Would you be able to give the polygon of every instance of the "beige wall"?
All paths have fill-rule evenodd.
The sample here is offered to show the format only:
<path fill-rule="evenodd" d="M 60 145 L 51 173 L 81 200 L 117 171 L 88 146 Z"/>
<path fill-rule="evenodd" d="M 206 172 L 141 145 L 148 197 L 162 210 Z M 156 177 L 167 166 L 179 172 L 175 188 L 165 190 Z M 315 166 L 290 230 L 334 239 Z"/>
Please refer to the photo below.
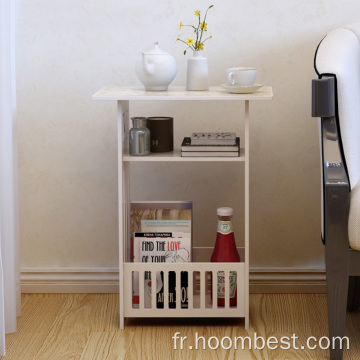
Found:
<path fill-rule="evenodd" d="M 21 259 L 23 268 L 113 268 L 117 266 L 117 168 L 116 107 L 114 103 L 94 102 L 91 95 L 104 85 L 138 85 L 133 65 L 140 52 L 151 47 L 153 41 L 159 41 L 161 47 L 176 57 L 179 71 L 173 85 L 185 85 L 186 63 L 182 44 L 175 44 L 179 21 L 194 21 L 194 9 L 204 10 L 210 3 L 206 1 L 154 0 L 113 1 L 75 0 L 31 1 L 17 0 L 16 38 L 17 61 Z M 357 20 L 360 9 L 359 1 L 335 1 L 275 0 L 271 1 L 217 0 L 208 17 L 208 28 L 215 38 L 206 42 L 205 55 L 209 58 L 210 84 L 217 85 L 225 82 L 224 69 L 230 66 L 254 66 L 258 68 L 257 82 L 274 86 L 273 102 L 260 102 L 251 106 L 250 205 L 251 211 L 251 267 L 270 268 L 288 267 L 301 268 L 323 268 L 323 249 L 320 242 L 320 209 L 319 162 L 317 124 L 310 116 L 310 96 L 314 52 L 318 43 L 329 30 L 339 25 Z M 136 200 L 194 200 L 195 245 L 213 246 L 216 229 L 216 207 L 225 205 L 235 207 L 236 237 L 240 245 L 243 241 L 243 164 L 204 164 L 200 163 L 178 164 L 132 165 L 132 197 Z M 132 116 L 174 115 L 176 144 L 193 131 L 212 130 L 233 130 L 243 135 L 243 107 L 225 103 L 209 105 L 203 103 L 183 104 L 159 102 L 155 104 L 140 103 L 130 108 Z"/>

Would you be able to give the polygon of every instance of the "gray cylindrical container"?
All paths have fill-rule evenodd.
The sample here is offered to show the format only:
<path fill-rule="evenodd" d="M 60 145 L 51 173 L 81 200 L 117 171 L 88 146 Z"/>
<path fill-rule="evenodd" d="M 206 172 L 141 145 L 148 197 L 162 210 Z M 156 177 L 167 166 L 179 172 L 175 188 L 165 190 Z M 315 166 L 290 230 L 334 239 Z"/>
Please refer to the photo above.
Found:
<path fill-rule="evenodd" d="M 168 152 L 173 151 L 174 147 L 173 146 L 173 117 L 167 117 L 159 116 L 157 117 L 148 117 L 148 121 L 147 125 L 150 131 L 151 135 L 151 144 L 150 148 L 151 152 L 157 153 L 164 152 Z"/>
<path fill-rule="evenodd" d="M 150 154 L 150 131 L 147 127 L 147 117 L 132 117 L 133 127 L 129 132 L 129 147 L 130 155 L 137 156 L 144 156 Z"/>

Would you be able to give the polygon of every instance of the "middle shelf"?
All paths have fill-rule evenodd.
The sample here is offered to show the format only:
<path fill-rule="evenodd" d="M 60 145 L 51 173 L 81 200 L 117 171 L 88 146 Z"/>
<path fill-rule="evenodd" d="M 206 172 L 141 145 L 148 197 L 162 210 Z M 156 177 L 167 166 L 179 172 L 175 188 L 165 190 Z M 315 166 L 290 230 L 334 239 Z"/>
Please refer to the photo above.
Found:
<path fill-rule="evenodd" d="M 181 149 L 175 149 L 174 151 L 165 153 L 152 153 L 146 156 L 131 156 L 127 148 L 123 156 L 123 161 L 127 162 L 131 162 L 136 161 L 134 162 L 163 161 L 180 161 L 187 162 L 191 161 L 204 162 L 206 161 L 209 162 L 220 161 L 218 162 L 228 161 L 245 162 L 245 148 L 240 148 L 240 157 L 181 157 Z"/>

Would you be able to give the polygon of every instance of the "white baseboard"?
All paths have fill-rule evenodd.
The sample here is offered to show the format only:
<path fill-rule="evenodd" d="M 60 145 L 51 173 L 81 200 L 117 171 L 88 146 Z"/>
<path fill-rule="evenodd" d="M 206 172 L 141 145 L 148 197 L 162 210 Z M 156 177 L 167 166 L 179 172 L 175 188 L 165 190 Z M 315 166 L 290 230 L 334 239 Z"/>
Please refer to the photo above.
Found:
<path fill-rule="evenodd" d="M 119 284 L 118 286 L 119 276 L 118 269 L 114 268 L 104 268 L 76 269 L 64 268 L 52 269 L 30 268 L 22 268 L 20 277 L 21 283 L 21 289 L 22 293 L 119 293 Z"/>
<path fill-rule="evenodd" d="M 250 280 L 249 278 L 250 293 L 326 293 L 326 274 L 324 268 L 308 269 L 310 268 L 250 268 Z"/>
<path fill-rule="evenodd" d="M 100 268 L 80 269 L 60 268 L 56 269 L 26 268 L 21 268 L 21 289 L 22 293 L 119 293 L 118 278 L 119 278 L 118 269 L 114 268 Z M 250 268 L 250 293 L 325 293 L 326 289 L 326 282 L 325 269 L 291 268 Z"/>

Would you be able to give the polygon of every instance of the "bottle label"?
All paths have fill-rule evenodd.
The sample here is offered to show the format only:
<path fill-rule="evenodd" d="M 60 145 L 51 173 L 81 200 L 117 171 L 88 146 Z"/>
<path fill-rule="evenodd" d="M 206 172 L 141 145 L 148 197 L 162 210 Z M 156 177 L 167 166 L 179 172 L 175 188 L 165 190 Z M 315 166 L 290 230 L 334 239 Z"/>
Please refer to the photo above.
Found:
<path fill-rule="evenodd" d="M 217 232 L 225 235 L 230 233 L 233 232 L 233 228 L 232 221 L 218 221 L 218 225 Z"/>
<path fill-rule="evenodd" d="M 217 295 L 220 299 L 225 297 L 225 274 L 222 270 L 217 273 Z M 237 274 L 235 271 L 231 271 L 229 275 L 229 295 L 230 299 L 235 297 L 236 286 Z"/>

